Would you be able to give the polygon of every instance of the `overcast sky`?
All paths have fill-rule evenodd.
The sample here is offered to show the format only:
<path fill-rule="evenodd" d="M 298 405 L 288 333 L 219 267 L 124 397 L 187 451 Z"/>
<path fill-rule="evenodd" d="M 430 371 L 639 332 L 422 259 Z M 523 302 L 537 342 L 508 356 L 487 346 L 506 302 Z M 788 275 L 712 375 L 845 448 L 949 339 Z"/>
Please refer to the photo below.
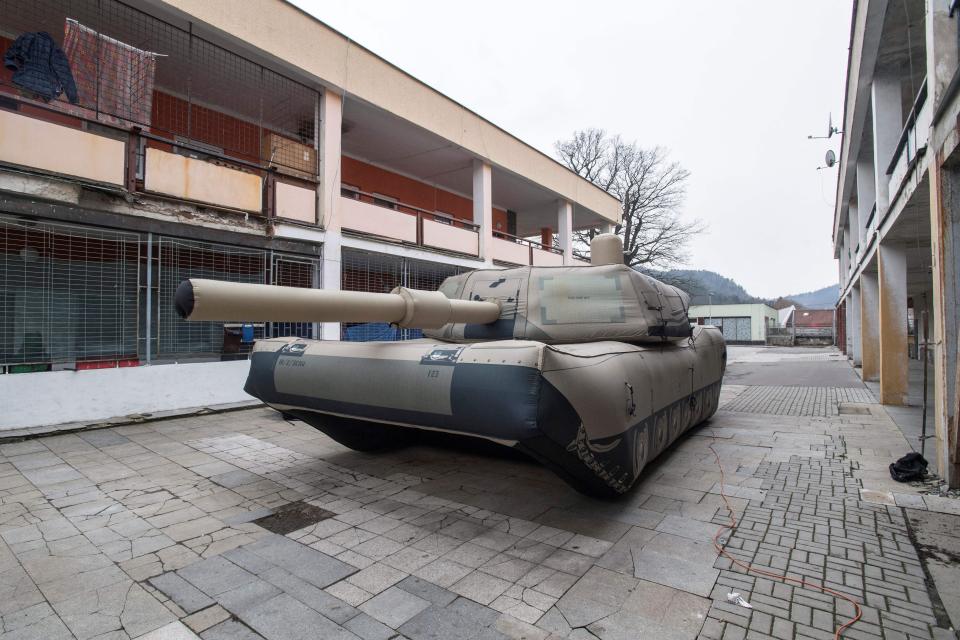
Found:
<path fill-rule="evenodd" d="M 474 5 L 446 0 L 296 0 L 297 4 L 352 39 L 532 145 L 553 156 L 553 142 L 583 127 L 600 127 L 646 146 L 664 145 L 691 174 L 684 215 L 705 220 L 709 230 L 693 242 L 687 267 L 710 269 L 738 281 L 753 295 L 770 297 L 813 290 L 837 281 L 837 266 L 832 257 L 831 226 L 837 168 L 817 172 L 828 147 L 839 153 L 839 139 L 808 141 L 807 134 L 826 135 L 828 113 L 841 120 L 852 0 L 757 1 L 654 1 L 614 2 L 491 0 Z"/>

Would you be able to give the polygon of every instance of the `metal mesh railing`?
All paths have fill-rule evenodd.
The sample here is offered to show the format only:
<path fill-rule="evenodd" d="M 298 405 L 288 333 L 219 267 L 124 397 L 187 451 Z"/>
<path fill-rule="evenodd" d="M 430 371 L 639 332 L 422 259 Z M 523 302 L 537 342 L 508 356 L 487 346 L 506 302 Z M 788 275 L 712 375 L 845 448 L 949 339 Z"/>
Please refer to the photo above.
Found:
<path fill-rule="evenodd" d="M 140 271 L 140 237 L 135 234 L 47 222 L 34 222 L 0 216 L 0 365 L 34 365 L 42 367 L 57 362 L 86 362 L 137 358 L 138 316 L 138 287 Z"/>
<path fill-rule="evenodd" d="M 398 286 L 436 291 L 445 278 L 470 270 L 461 266 L 409 259 L 397 256 L 354 250 L 343 250 L 341 267 L 342 279 L 342 290 L 388 293 Z M 403 329 L 384 323 L 342 323 L 341 328 L 342 339 L 350 341 L 402 340 L 421 338 L 423 333 L 418 329 Z"/>
<path fill-rule="evenodd" d="M 94 120 L 123 128 L 138 127 L 169 142 L 174 149 L 193 154 L 198 151 L 270 167 L 307 179 L 317 178 L 316 131 L 318 92 L 194 34 L 191 26 L 178 27 L 116 0 L 3 0 L 0 12 L 0 50 L 12 68 L 0 68 L 0 93 L 13 94 L 86 120 Z"/>

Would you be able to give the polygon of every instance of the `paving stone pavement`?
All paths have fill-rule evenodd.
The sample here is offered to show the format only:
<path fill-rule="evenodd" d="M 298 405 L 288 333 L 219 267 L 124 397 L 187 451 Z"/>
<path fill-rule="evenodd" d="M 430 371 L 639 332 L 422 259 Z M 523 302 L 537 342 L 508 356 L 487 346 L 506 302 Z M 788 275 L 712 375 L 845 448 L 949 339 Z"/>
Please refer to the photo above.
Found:
<path fill-rule="evenodd" d="M 875 404 L 862 414 L 772 415 L 724 410 L 685 437 L 650 466 L 635 490 L 618 500 L 600 501 L 579 495 L 537 464 L 458 449 L 410 448 L 378 455 L 350 452 L 304 424 L 286 422 L 271 410 L 257 409 L 57 435 L 0 446 L 0 638 L 199 638 L 205 639 L 376 638 L 442 639 L 829 638 L 850 607 L 818 592 L 743 573 L 715 554 L 710 540 L 727 515 L 720 493 L 722 487 L 741 522 L 726 546 L 736 557 L 845 591 L 864 604 L 864 619 L 845 634 L 852 638 L 953 638 L 913 545 L 902 507 L 863 499 L 888 492 L 881 473 L 903 436 Z M 335 515 L 284 535 L 273 534 L 254 523 L 280 506 L 302 500 Z M 748 388 L 725 387 L 722 404 L 742 399 Z M 754 606 L 751 611 L 726 602 L 733 589 Z M 710 446 L 718 452 L 726 474 L 724 486 Z"/>
<path fill-rule="evenodd" d="M 757 413 L 775 415 L 808 416 L 836 416 L 840 414 L 840 405 L 846 403 L 856 403 L 867 404 L 877 402 L 871 392 L 864 388 L 786 386 L 751 386 L 724 407 L 726 411 Z"/>

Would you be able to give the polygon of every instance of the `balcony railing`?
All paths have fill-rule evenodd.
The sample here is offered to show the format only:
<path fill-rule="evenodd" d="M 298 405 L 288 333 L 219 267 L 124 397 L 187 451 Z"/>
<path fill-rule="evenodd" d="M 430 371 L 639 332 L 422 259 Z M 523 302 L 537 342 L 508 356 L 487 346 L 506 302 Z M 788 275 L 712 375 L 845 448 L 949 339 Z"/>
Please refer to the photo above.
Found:
<path fill-rule="evenodd" d="M 479 255 L 479 226 L 471 222 L 458 219 L 436 211 L 429 211 L 413 205 L 388 199 L 382 195 L 345 187 L 341 191 L 341 215 L 343 228 L 355 232 L 401 242 L 475 257 Z"/>
<path fill-rule="evenodd" d="M 66 116 L 55 109 L 18 97 L 0 97 L 0 163 L 25 171 L 65 178 L 133 193 L 145 193 L 159 197 L 191 202 L 224 210 L 311 224 L 316 224 L 315 183 L 284 174 L 261 163 L 218 153 L 192 142 L 174 141 L 137 128 L 128 129 L 96 122 L 77 116 Z"/>
<path fill-rule="evenodd" d="M 515 265 L 558 266 L 563 264 L 563 251 L 536 241 L 501 232 L 494 232 L 491 247 L 491 257 L 497 262 Z"/>
<path fill-rule="evenodd" d="M 341 190 L 341 211 L 342 227 L 346 230 L 361 234 L 453 253 L 479 257 L 480 226 L 468 221 L 391 199 L 384 195 L 343 186 Z M 563 264 L 563 251 L 533 240 L 495 231 L 491 239 L 490 256 L 497 263 L 508 265 L 554 266 Z"/>
<path fill-rule="evenodd" d="M 910 112 L 907 117 L 894 152 L 886 171 L 889 181 L 888 191 L 891 204 L 895 201 L 903 187 L 906 178 L 913 168 L 918 158 L 925 152 L 932 122 L 933 106 L 931 101 L 927 100 L 927 83 L 924 79 Z"/>

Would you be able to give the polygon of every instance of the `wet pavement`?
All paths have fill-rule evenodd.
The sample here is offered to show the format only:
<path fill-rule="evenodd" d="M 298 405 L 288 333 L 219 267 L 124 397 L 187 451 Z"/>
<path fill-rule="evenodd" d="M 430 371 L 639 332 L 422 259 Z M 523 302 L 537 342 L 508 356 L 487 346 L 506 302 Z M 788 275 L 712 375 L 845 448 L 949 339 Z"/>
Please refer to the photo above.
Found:
<path fill-rule="evenodd" d="M 514 456 L 421 446 L 380 454 L 350 452 L 304 424 L 261 408 L 48 436 L 0 446 L 0 638 L 265 638 L 269 640 L 300 638 L 527 638 L 830 638 L 852 611 L 850 604 L 814 590 L 751 574 L 718 557 L 710 541 L 729 515 L 722 500 L 718 454 L 739 528 L 725 536 L 728 551 L 741 561 L 840 590 L 862 603 L 863 617 L 844 636 L 854 638 L 950 638 L 960 605 L 957 559 L 960 503 L 930 499 L 890 480 L 885 467 L 910 448 L 900 430 L 832 350 L 731 348 L 731 368 L 716 417 L 690 433 L 648 467 L 634 491 L 613 502 L 580 496 L 542 467 Z M 753 609 L 727 602 L 730 591 L 740 593 Z"/>

